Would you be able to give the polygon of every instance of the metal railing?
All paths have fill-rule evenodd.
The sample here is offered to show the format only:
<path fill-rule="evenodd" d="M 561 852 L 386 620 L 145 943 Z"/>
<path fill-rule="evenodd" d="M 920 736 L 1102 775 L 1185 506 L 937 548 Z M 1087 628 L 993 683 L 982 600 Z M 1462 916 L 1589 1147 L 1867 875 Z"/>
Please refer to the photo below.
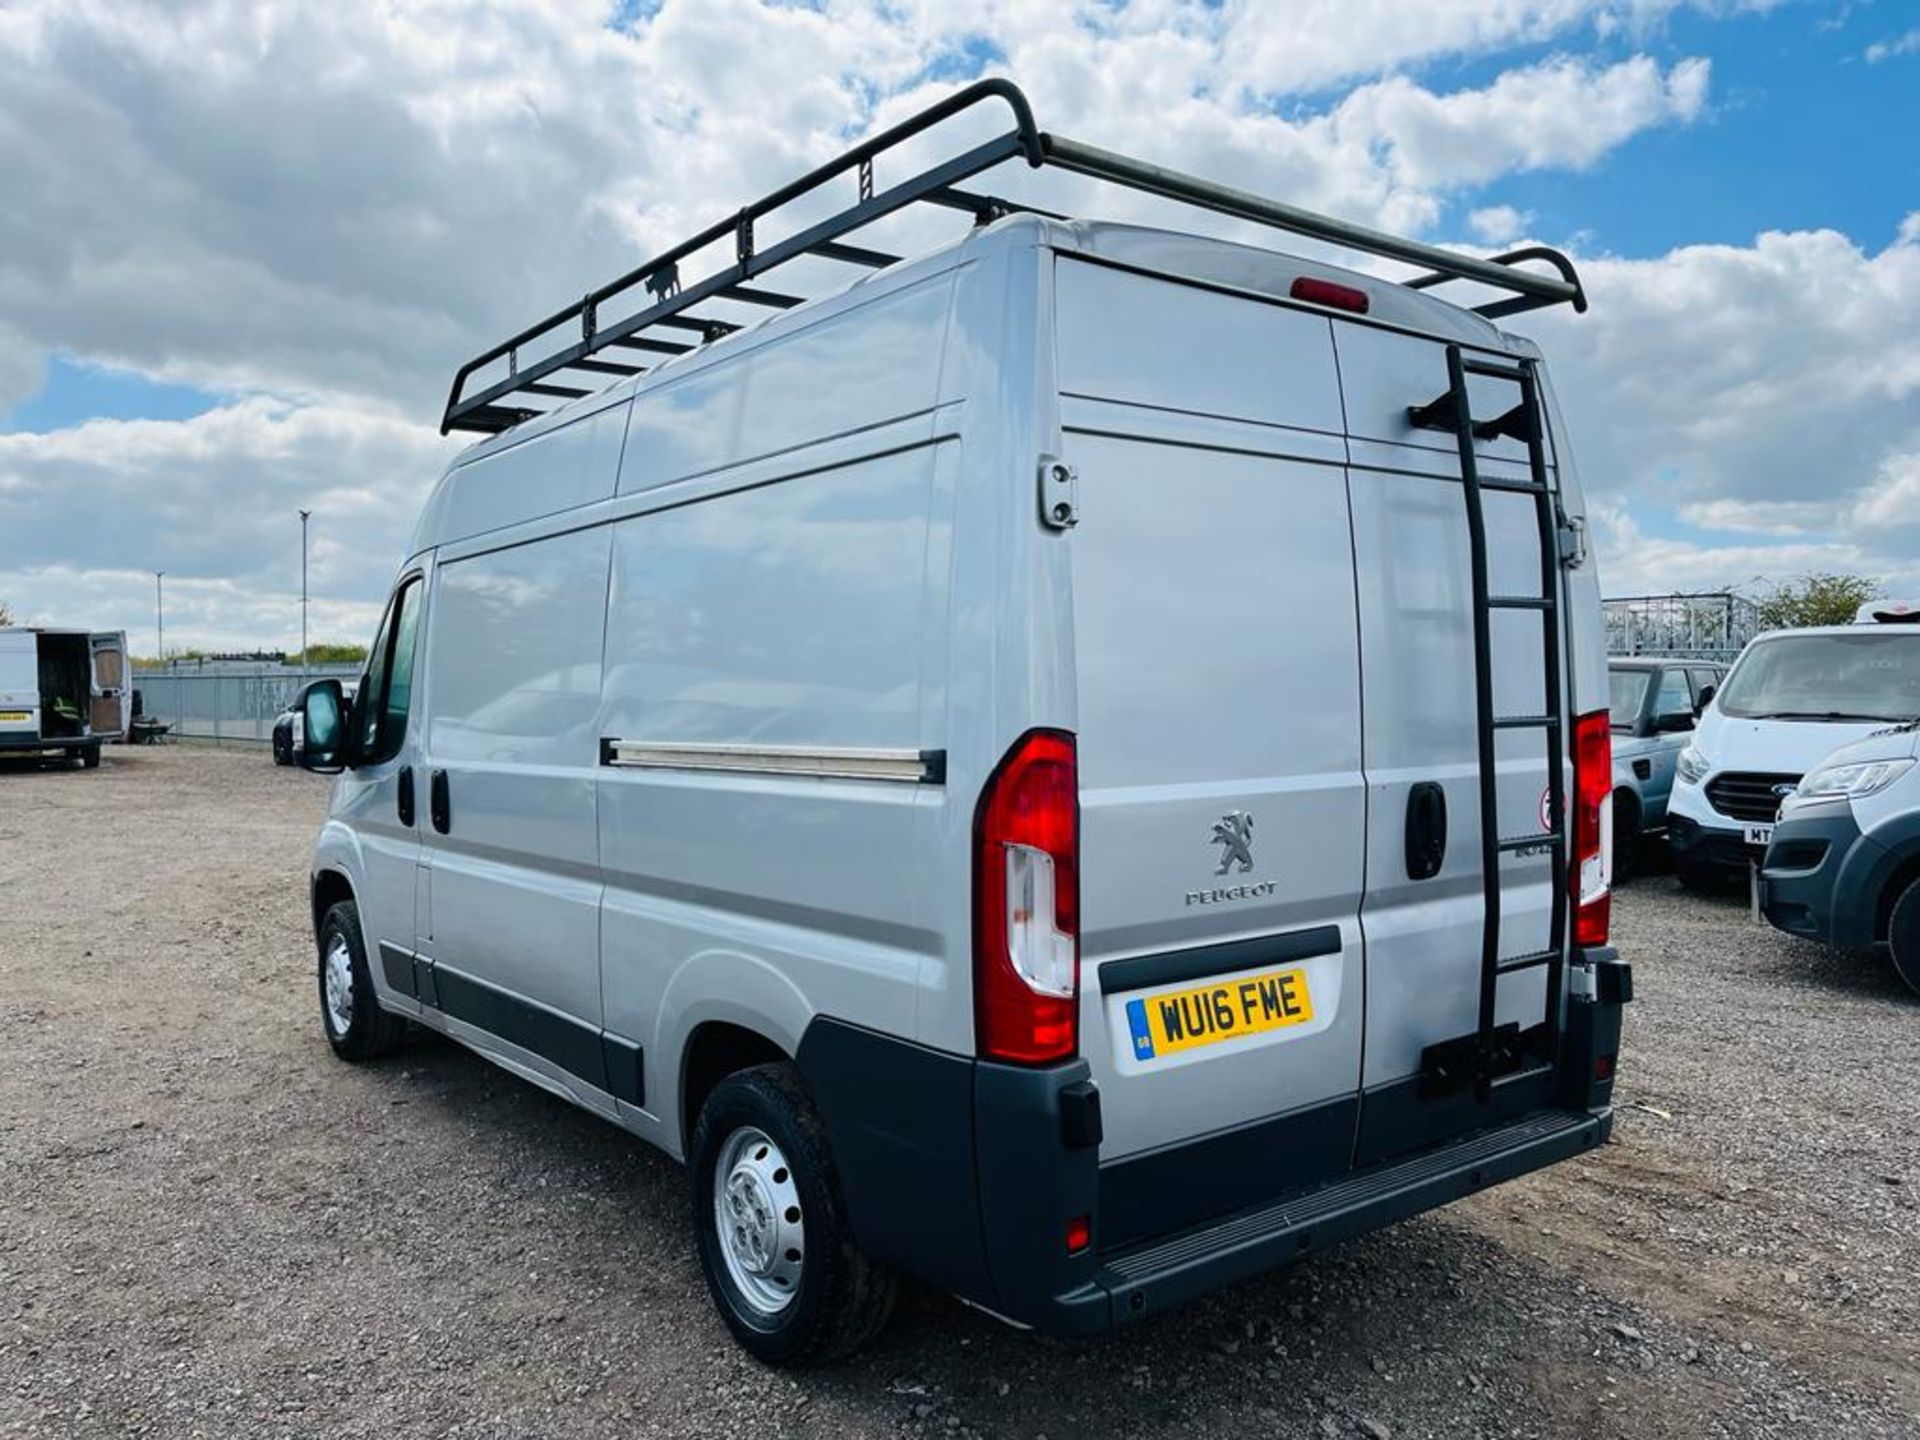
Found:
<path fill-rule="evenodd" d="M 1758 605 L 1753 600 L 1735 593 L 1714 593 L 1622 597 L 1603 600 L 1608 653 L 1621 656 L 1639 655 L 1732 661 L 1759 629 Z"/>
<path fill-rule="evenodd" d="M 250 743 L 270 742 L 275 721 L 308 680 L 326 678 L 355 681 L 360 673 L 359 665 L 312 666 L 303 672 L 299 667 L 265 666 L 252 670 L 227 666 L 201 671 L 136 669 L 132 683 L 141 696 L 143 717 L 170 725 L 169 736 Z"/>

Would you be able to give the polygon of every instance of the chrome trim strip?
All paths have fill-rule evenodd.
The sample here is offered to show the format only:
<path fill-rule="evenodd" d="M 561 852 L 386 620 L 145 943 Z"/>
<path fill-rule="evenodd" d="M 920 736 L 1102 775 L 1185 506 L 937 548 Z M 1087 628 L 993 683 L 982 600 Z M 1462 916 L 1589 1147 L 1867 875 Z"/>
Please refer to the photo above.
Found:
<path fill-rule="evenodd" d="M 829 747 L 759 746 L 719 743 L 651 743 L 610 738 L 602 740 L 601 764 L 614 768 L 638 768 L 808 776 L 818 778 L 874 780 L 916 784 L 944 784 L 945 758 L 944 750 L 872 749 Z"/>

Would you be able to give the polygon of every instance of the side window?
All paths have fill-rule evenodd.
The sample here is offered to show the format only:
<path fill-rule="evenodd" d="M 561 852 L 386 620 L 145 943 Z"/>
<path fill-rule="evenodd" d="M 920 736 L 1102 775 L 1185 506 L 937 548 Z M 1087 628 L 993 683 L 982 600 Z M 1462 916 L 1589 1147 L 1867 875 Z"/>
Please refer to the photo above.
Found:
<path fill-rule="evenodd" d="M 1721 678 L 1721 672 L 1706 668 L 1691 671 L 1696 697 L 1696 701 L 1710 689 L 1717 689 Z"/>
<path fill-rule="evenodd" d="M 1682 716 L 1692 719 L 1693 711 L 1693 699 L 1686 672 L 1678 667 L 1662 671 L 1659 688 L 1656 694 L 1653 715 L 1656 723 L 1669 717 Z"/>
<path fill-rule="evenodd" d="M 396 755 L 404 739 L 412 689 L 415 644 L 422 591 L 420 576 L 408 578 L 391 604 L 375 642 L 357 700 L 359 714 L 355 764 L 377 764 Z"/>

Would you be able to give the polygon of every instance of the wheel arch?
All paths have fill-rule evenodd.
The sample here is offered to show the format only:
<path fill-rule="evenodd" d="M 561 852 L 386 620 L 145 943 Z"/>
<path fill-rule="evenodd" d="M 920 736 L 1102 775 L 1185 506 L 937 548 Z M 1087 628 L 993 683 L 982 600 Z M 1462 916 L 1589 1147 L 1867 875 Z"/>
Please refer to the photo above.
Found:
<path fill-rule="evenodd" d="M 357 900 L 351 881 L 343 870 L 329 866 L 314 872 L 310 884 L 310 906 L 313 932 L 317 937 L 327 912 L 337 903 Z"/>

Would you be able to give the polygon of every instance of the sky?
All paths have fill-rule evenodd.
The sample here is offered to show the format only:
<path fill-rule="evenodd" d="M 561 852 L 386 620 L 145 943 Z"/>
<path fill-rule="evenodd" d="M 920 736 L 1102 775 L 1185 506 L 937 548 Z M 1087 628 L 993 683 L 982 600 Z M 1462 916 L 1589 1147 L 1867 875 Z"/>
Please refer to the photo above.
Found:
<path fill-rule="evenodd" d="M 1920 0 L 525 0 L 326 0 L 0 0 L 0 547 L 0 595 L 19 620 L 128 629 L 138 652 L 154 650 L 154 571 L 164 571 L 168 650 L 298 647 L 302 508 L 310 510 L 311 637 L 365 641 L 422 498 L 460 443 L 437 434 L 448 381 L 459 362 L 760 194 L 981 74 L 1006 74 L 1028 90 L 1043 127 L 1361 222 L 1488 254 L 1528 240 L 1561 246 L 1579 261 L 1593 305 L 1510 321 L 1545 346 L 1579 456 L 1606 594 L 1715 589 L 1825 570 L 1868 574 L 1893 594 L 1920 596 L 1920 72 Z M 1068 209 L 1142 219 L 1067 182 Z"/>

